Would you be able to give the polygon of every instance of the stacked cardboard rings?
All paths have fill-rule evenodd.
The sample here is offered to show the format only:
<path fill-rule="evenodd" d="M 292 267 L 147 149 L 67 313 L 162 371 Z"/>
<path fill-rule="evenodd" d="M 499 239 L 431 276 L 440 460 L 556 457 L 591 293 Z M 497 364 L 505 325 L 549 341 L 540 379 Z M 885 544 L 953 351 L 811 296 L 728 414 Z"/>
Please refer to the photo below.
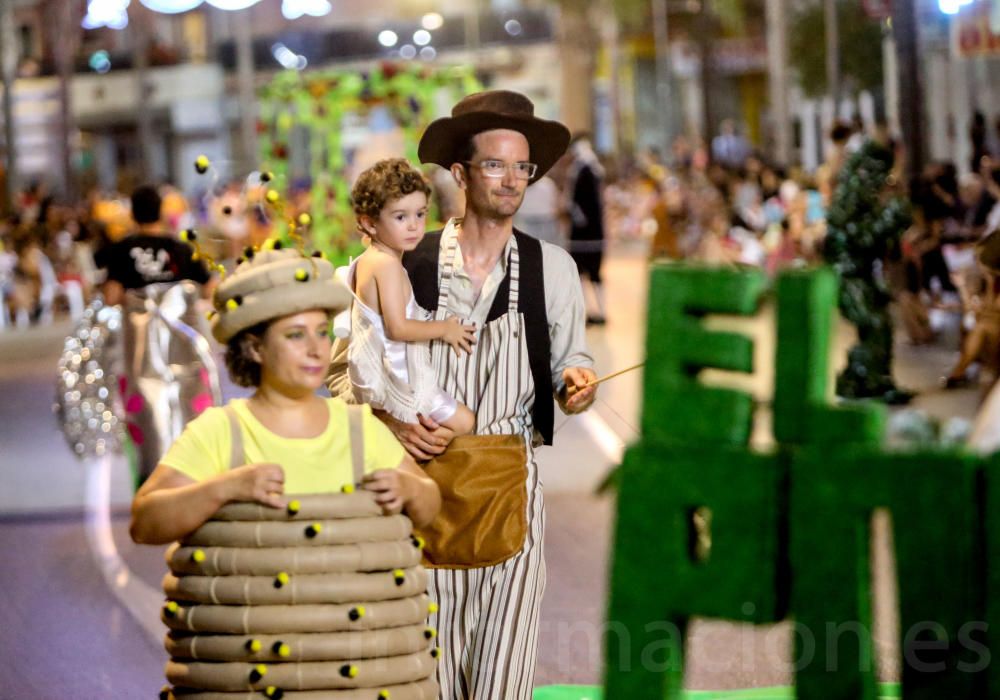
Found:
<path fill-rule="evenodd" d="M 436 631 L 426 625 L 434 604 L 426 595 L 427 575 L 421 564 L 421 545 L 405 515 L 384 516 L 370 493 L 360 492 L 293 497 L 285 511 L 256 504 L 230 504 L 166 554 L 169 572 L 162 583 L 167 597 L 161 616 L 169 631 L 164 642 L 171 659 L 167 664 L 165 698 L 215 699 L 236 698 L 322 698 L 370 700 L 436 700 L 438 691 L 434 678 L 437 654 Z"/>

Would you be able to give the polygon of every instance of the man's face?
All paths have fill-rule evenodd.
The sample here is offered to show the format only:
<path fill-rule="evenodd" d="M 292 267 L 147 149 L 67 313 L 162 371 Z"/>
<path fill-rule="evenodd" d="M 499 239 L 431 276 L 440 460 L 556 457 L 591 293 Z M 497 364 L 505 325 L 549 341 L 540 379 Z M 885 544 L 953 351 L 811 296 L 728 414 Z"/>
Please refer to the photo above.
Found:
<path fill-rule="evenodd" d="M 517 177 L 512 166 L 516 163 L 530 162 L 530 151 L 528 141 L 523 134 L 510 130 L 491 130 L 474 136 L 475 152 L 469 163 L 464 164 L 464 177 L 468 211 L 488 218 L 505 219 L 511 218 L 519 209 L 529 182 Z M 480 164 L 490 160 L 502 162 L 508 166 L 502 177 L 487 177 Z"/>

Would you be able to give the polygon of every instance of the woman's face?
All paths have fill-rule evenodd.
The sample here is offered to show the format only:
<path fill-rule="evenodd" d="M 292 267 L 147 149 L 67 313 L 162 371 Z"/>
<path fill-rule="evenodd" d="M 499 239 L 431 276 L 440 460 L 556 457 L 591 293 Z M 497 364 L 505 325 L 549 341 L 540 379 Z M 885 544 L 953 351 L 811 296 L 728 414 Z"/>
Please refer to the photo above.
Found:
<path fill-rule="evenodd" d="M 311 310 L 283 317 L 271 323 L 255 349 L 255 359 L 261 364 L 261 385 L 291 396 L 298 396 L 311 394 L 322 385 L 326 374 L 331 350 L 330 323 L 328 312 L 321 310 Z"/>

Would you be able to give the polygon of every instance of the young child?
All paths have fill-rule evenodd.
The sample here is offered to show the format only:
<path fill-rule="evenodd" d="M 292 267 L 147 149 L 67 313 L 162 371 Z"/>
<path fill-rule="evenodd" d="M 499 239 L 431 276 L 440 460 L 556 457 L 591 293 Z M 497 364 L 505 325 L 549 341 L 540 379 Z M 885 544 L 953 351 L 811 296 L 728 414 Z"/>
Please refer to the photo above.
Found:
<path fill-rule="evenodd" d="M 413 250 L 423 237 L 430 189 L 422 174 L 403 159 L 386 159 L 377 163 L 360 175 L 352 191 L 352 200 L 359 228 L 372 243 L 349 267 L 347 282 L 355 297 L 351 317 L 352 332 L 348 353 L 348 373 L 357 399 L 387 412 L 397 419 L 409 423 L 418 423 L 418 415 L 428 417 L 459 435 L 473 432 L 476 418 L 470 409 L 439 388 L 431 365 L 428 341 L 438 339 L 448 342 L 456 353 L 470 351 L 475 339 L 475 326 L 452 316 L 442 321 L 430 320 L 430 315 L 417 304 L 406 272 L 401 261 L 404 252 Z"/>

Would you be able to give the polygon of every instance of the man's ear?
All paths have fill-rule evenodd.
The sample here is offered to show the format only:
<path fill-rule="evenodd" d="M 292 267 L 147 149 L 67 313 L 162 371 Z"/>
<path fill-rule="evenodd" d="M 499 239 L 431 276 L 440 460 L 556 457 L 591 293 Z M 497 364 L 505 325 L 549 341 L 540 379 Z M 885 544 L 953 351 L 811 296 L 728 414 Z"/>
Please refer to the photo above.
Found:
<path fill-rule="evenodd" d="M 450 171 L 454 180 L 461 190 L 467 189 L 467 173 L 464 165 L 457 163 L 451 165 Z"/>

